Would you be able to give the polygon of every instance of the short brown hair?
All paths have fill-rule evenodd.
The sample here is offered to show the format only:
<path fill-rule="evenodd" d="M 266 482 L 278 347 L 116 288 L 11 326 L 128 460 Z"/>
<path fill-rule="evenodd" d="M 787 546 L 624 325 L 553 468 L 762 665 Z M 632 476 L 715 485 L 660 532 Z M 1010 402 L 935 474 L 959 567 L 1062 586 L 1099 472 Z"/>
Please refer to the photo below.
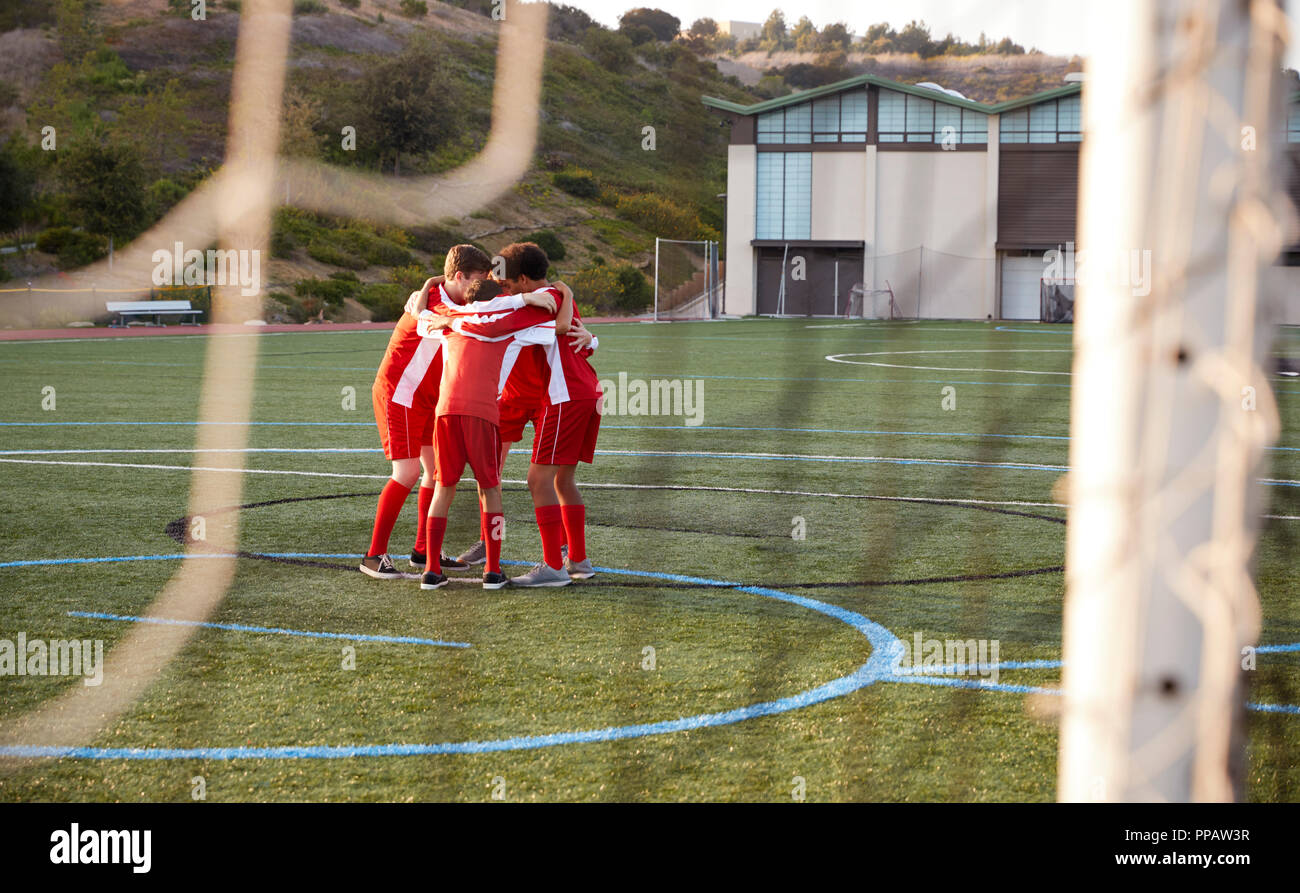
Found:
<path fill-rule="evenodd" d="M 457 272 L 468 274 L 479 272 L 486 274 L 491 271 L 491 260 L 485 252 L 473 245 L 467 244 L 458 244 L 450 248 L 447 253 L 444 264 L 444 274 L 447 279 L 452 279 Z"/>
<path fill-rule="evenodd" d="M 500 255 L 505 265 L 504 278 L 511 280 L 518 279 L 521 275 L 534 280 L 545 279 L 550 266 L 549 259 L 545 251 L 534 242 L 511 243 L 501 250 Z"/>
<path fill-rule="evenodd" d="M 466 304 L 478 301 L 490 300 L 502 294 L 503 289 L 500 284 L 490 279 L 473 280 L 464 290 L 464 296 Z"/>

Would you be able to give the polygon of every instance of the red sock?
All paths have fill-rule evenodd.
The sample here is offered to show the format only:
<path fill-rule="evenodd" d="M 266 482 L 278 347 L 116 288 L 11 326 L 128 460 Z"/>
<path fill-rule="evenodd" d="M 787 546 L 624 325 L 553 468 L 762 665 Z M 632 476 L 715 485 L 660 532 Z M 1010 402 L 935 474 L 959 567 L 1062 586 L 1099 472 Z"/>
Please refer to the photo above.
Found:
<path fill-rule="evenodd" d="M 535 513 L 543 547 L 543 557 L 546 564 L 554 569 L 558 569 L 562 566 L 561 549 L 564 532 L 564 525 L 561 513 L 561 506 L 557 505 L 535 507 Z"/>
<path fill-rule="evenodd" d="M 426 531 L 426 542 L 432 551 L 427 552 L 429 562 L 426 566 L 426 571 L 440 572 L 441 568 L 439 561 L 441 554 L 441 549 L 447 525 L 447 518 L 430 515 L 427 520 Z"/>
<path fill-rule="evenodd" d="M 563 528 L 567 537 L 569 549 L 569 561 L 580 562 L 586 559 L 585 536 L 585 505 L 581 504 L 561 506 Z"/>
<path fill-rule="evenodd" d="M 375 521 L 368 556 L 376 556 L 386 553 L 392 530 L 411 489 L 390 478 L 386 484 L 379 498 Z"/>
<path fill-rule="evenodd" d="M 414 551 L 423 553 L 427 555 L 426 540 L 427 521 L 434 494 L 434 488 L 421 486 L 418 491 L 418 526 Z"/>
<path fill-rule="evenodd" d="M 500 560 L 501 548 L 504 537 L 504 513 L 489 513 L 481 510 L 481 524 L 486 550 L 486 558 L 485 573 L 501 573 Z"/>

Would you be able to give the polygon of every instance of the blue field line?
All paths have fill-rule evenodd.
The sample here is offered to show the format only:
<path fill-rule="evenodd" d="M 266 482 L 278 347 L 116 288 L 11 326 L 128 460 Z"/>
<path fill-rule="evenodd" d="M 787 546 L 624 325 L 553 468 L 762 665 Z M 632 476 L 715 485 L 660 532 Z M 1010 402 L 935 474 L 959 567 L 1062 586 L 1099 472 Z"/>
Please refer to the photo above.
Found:
<path fill-rule="evenodd" d="M 84 611 L 68 611 L 67 616 L 112 621 L 184 626 L 230 631 L 364 642 L 404 644 L 413 644 L 464 649 L 472 647 L 469 643 L 453 642 L 406 636 L 390 636 L 367 634 L 350 634 L 315 631 L 307 631 L 226 623 L 192 621 L 168 618 L 145 617 Z"/>
<path fill-rule="evenodd" d="M 1300 642 L 1281 645 L 1258 646 L 1255 650 L 1258 654 L 1277 653 L 1300 652 Z"/>
<path fill-rule="evenodd" d="M 720 726 L 806 707 L 848 694 L 889 676 L 889 667 L 901 657 L 902 645 L 891 632 L 856 612 L 810 598 L 756 586 L 747 586 L 729 581 L 601 567 L 597 572 L 699 583 L 711 587 L 730 588 L 807 608 L 848 624 L 868 639 L 872 649 L 871 657 L 854 672 L 795 695 L 735 709 L 659 722 L 483 741 L 412 744 L 320 746 L 165 748 L 117 748 L 21 746 L 0 747 L 0 756 L 28 758 L 63 757 L 94 759 L 152 760 L 191 759 L 227 760 L 242 759 L 323 759 L 477 753 L 528 750 L 561 745 L 613 741 Z"/>
<path fill-rule="evenodd" d="M 1248 709 L 1260 712 L 1289 714 L 1294 715 L 1300 715 L 1300 705 L 1263 704 L 1259 703 L 1247 703 Z"/>
<path fill-rule="evenodd" d="M 980 680 L 898 675 L 897 670 L 905 651 L 902 641 L 884 627 L 849 609 L 779 590 L 702 577 L 600 567 L 595 570 L 602 573 L 693 583 L 713 588 L 725 588 L 772 599 L 812 610 L 851 626 L 866 638 L 873 649 L 869 659 L 852 673 L 796 695 L 730 710 L 658 722 L 492 740 L 422 744 L 282 746 L 274 747 L 115 748 L 40 746 L 0 746 L 0 757 L 143 760 L 330 759 L 450 754 L 472 754 L 536 749 L 571 744 L 606 742 L 721 726 L 798 709 L 847 695 L 878 681 L 938 685 L 999 692 L 1061 694 L 1059 689 L 990 683 Z M 1249 704 L 1252 710 L 1300 714 L 1300 706 Z M 109 561 L 146 560 L 149 556 L 126 556 L 96 560 Z"/>

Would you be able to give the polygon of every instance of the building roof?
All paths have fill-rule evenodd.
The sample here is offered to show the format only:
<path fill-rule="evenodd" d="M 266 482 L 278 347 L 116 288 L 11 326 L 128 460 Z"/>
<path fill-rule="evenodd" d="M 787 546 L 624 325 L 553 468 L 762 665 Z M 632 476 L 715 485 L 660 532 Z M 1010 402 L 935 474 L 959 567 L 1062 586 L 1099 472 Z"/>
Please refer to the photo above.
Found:
<path fill-rule="evenodd" d="M 709 96 L 701 97 L 704 104 L 712 108 L 741 115 L 754 115 L 866 85 L 873 85 L 988 114 L 995 114 L 1081 92 L 1082 84 L 1072 83 L 1017 99 L 994 104 L 988 104 L 966 99 L 959 99 L 946 93 L 915 85 L 901 83 L 869 74 L 865 74 L 830 84 L 749 105 L 744 105 Z"/>

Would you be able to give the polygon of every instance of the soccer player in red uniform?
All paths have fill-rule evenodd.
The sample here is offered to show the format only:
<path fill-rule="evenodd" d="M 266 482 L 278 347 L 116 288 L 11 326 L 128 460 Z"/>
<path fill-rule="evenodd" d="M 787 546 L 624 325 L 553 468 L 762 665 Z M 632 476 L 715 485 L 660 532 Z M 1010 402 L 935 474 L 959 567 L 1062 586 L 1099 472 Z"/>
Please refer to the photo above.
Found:
<path fill-rule="evenodd" d="M 419 517 L 416 539 L 410 560 L 413 567 L 422 571 L 426 565 L 425 522 L 433 496 L 434 453 L 432 439 L 442 371 L 441 341 L 420 337 L 416 314 L 404 313 L 394 330 L 372 388 L 372 400 L 384 455 L 392 461 L 392 474 L 379 498 L 370 546 L 359 568 L 365 574 L 380 579 L 398 579 L 404 577 L 386 552 L 394 524 L 423 466 L 425 475 L 418 496 Z M 485 253 L 471 245 L 458 245 L 449 250 L 444 263 L 444 277 L 427 280 L 418 296 L 417 314 L 424 306 L 432 289 L 437 296 L 436 303 L 447 305 L 461 304 L 468 284 L 486 277 L 492 263 Z M 479 309 L 516 309 L 524 305 L 522 300 L 498 302 Z M 441 556 L 442 567 L 464 567 L 468 565 Z"/>
<path fill-rule="evenodd" d="M 555 318 L 543 308 L 530 306 L 520 310 L 493 314 L 446 316 L 420 325 L 424 334 L 438 327 L 444 328 L 445 354 L 434 432 L 436 483 L 426 528 L 428 548 L 440 550 L 446 527 L 448 512 L 465 465 L 469 464 L 478 485 L 482 536 L 486 550 L 483 589 L 499 589 L 508 583 L 499 563 L 504 530 L 500 485 L 500 447 L 498 398 L 502 379 L 510 373 L 502 365 L 518 356 L 512 346 L 526 343 L 553 344 L 557 335 L 568 331 L 572 312 L 572 298 Z M 501 288 L 491 281 L 476 281 L 466 291 L 466 297 L 477 302 L 496 295 Z M 436 589 L 448 584 L 446 576 L 428 569 L 421 579 L 421 589 Z"/>
<path fill-rule="evenodd" d="M 597 377 L 587 358 L 593 353 L 590 345 L 573 350 L 555 341 L 535 350 L 540 381 L 541 406 L 533 415 L 534 439 L 527 480 L 543 545 L 543 561 L 527 573 L 510 581 L 516 585 L 531 587 L 567 585 L 572 579 L 588 579 L 596 573 L 585 551 L 585 504 L 575 482 L 578 461 L 592 463 L 600 424 L 599 400 L 602 396 Z M 543 249 L 533 243 L 514 243 L 499 252 L 505 264 L 504 279 L 512 292 L 525 293 L 546 289 L 549 261 Z M 575 326 L 581 324 L 571 294 L 561 304 L 560 315 L 570 314 Z M 561 553 L 567 540 L 567 560 Z"/>

